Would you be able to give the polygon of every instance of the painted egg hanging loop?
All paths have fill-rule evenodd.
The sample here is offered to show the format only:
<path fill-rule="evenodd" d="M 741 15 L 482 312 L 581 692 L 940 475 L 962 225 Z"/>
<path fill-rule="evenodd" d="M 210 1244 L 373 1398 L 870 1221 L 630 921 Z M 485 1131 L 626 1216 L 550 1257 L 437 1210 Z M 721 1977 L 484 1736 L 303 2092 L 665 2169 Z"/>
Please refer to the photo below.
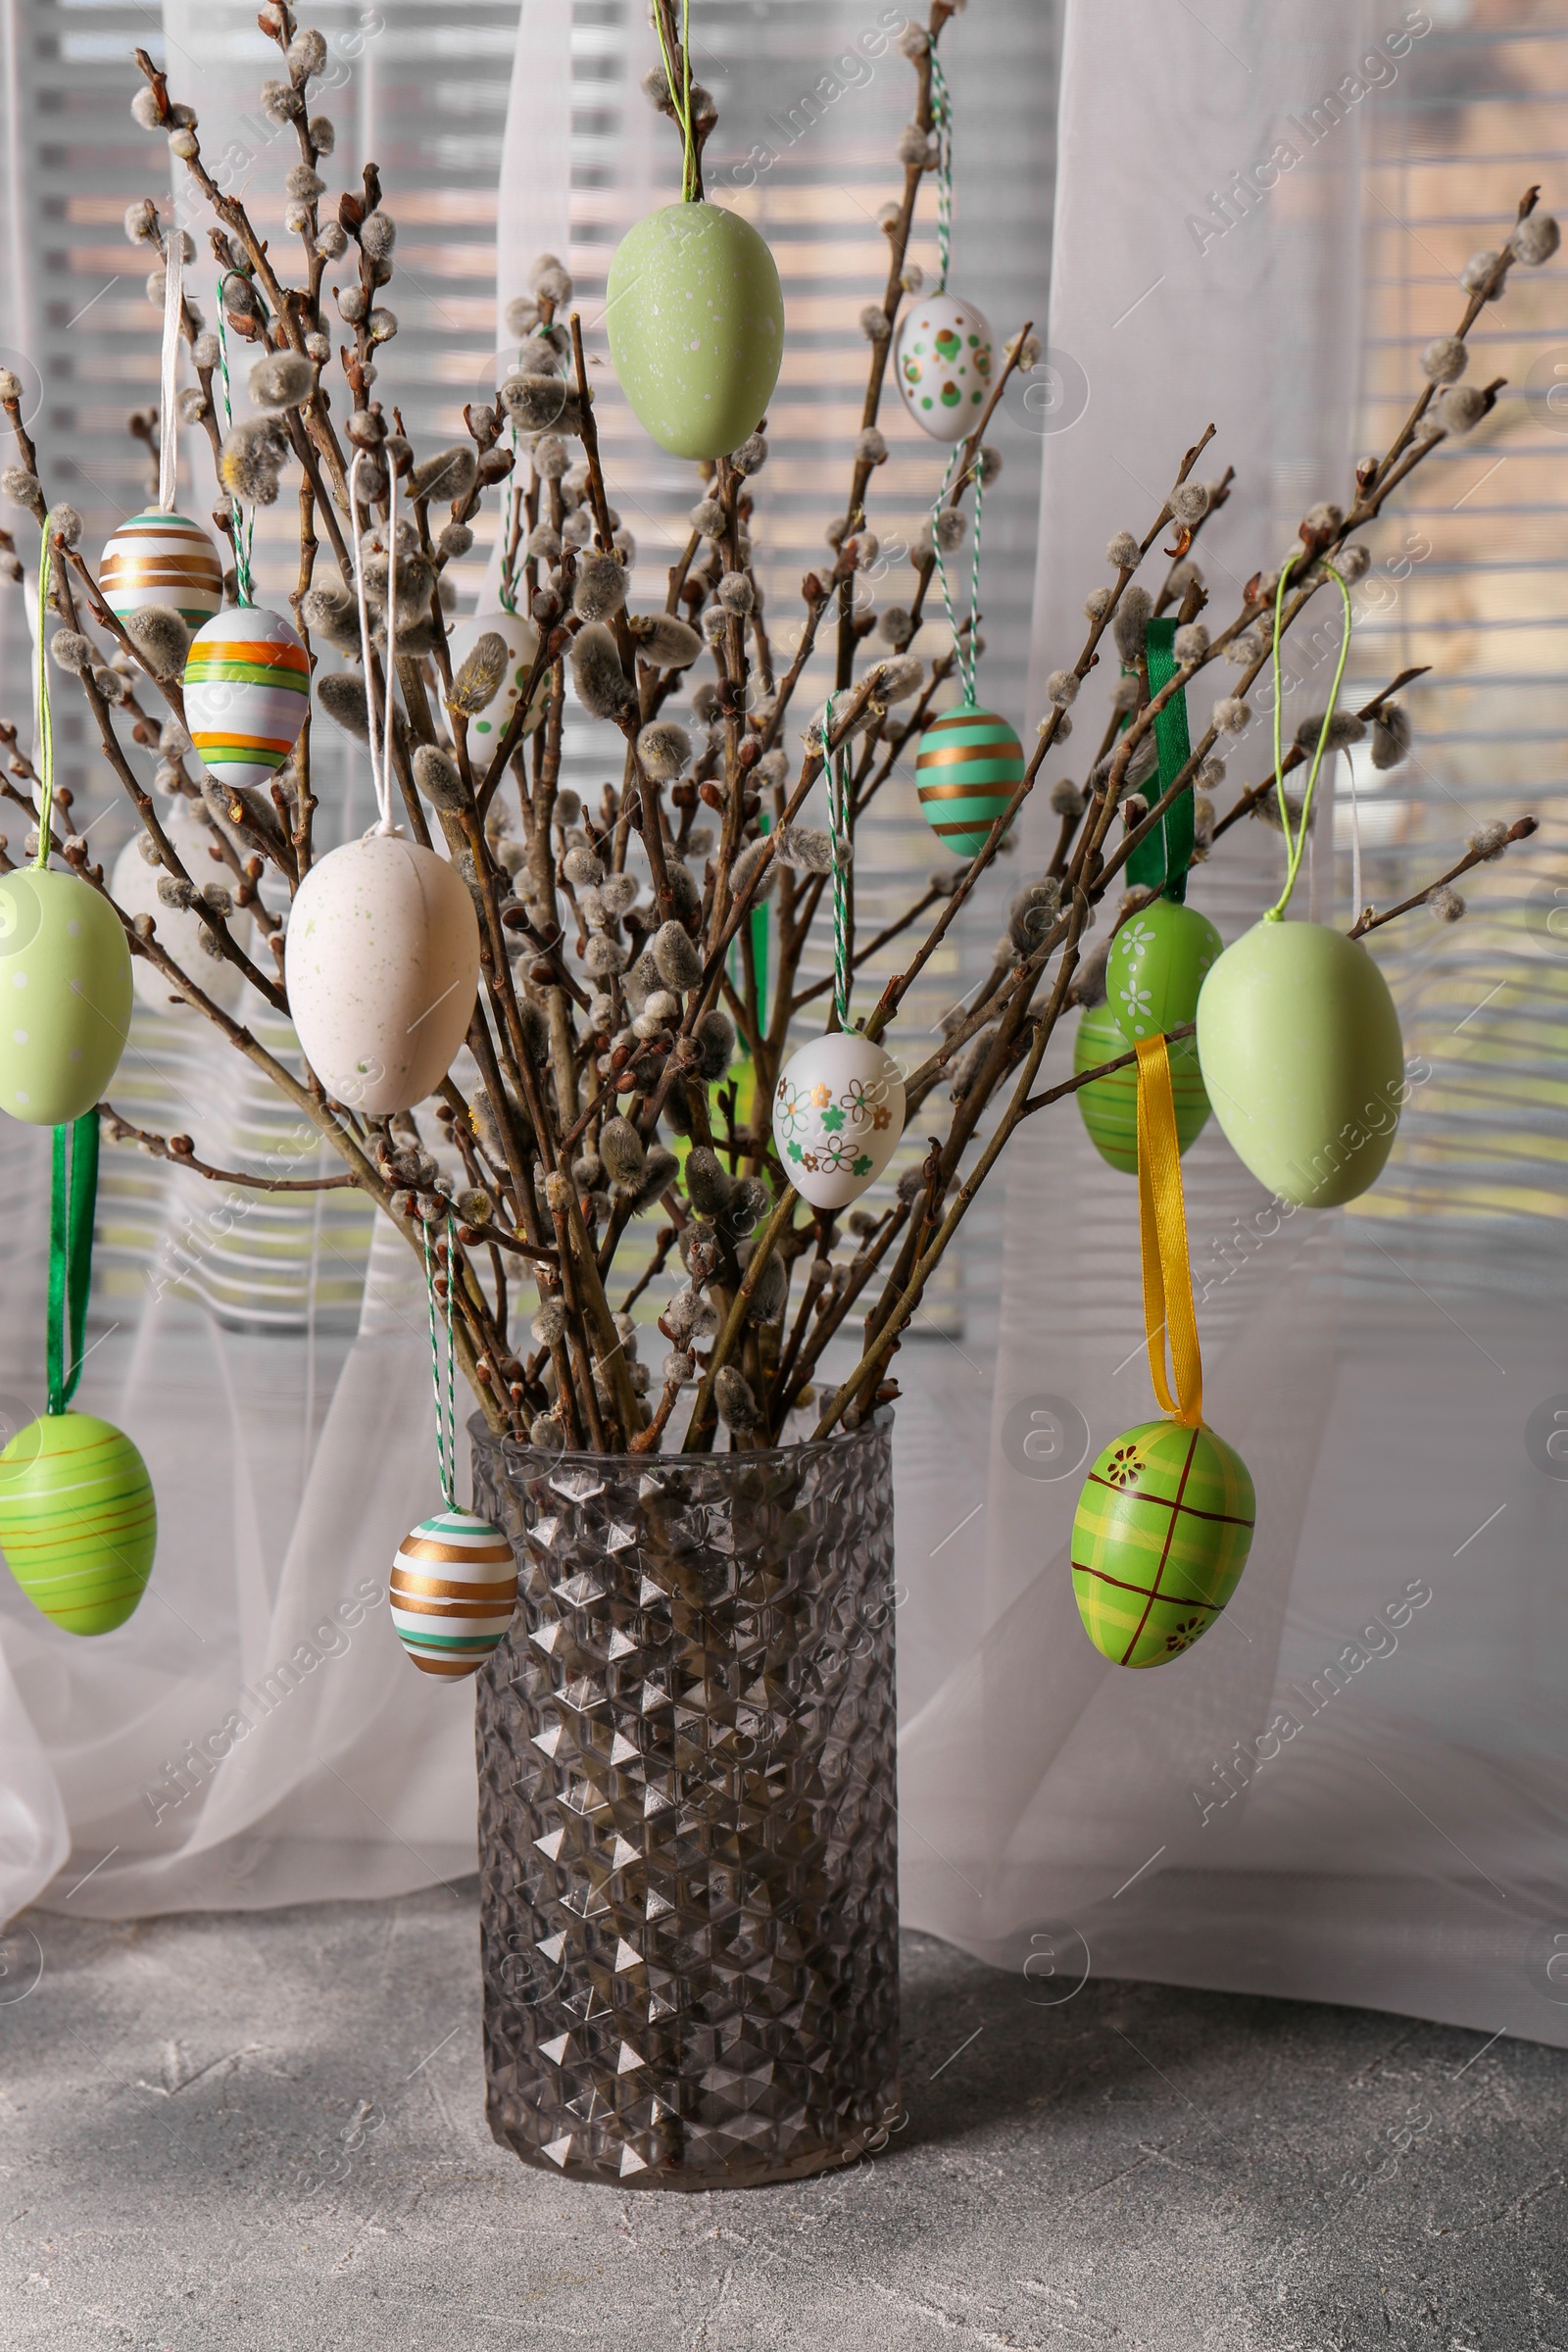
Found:
<path fill-rule="evenodd" d="M 1160 1665 L 1178 1657 L 1206 1632 L 1235 1592 L 1250 1548 L 1256 1509 L 1252 1481 L 1238 1453 L 1209 1429 L 1160 1418 L 1127 1430 L 1101 1452 L 1088 1475 L 1075 1514 L 1071 1544 L 1072 1585 L 1085 1630 L 1101 1653 L 1119 1665 L 1137 1668 Z"/>
<path fill-rule="evenodd" d="M 114 1426 L 94 1416 L 70 1411 L 39 1417 L 18 1432 L 0 1454 L 0 1548 L 17 1583 L 41 1611 L 63 1630 L 84 1636 L 111 1632 L 129 1619 L 146 1587 L 156 1551 L 157 1512 L 150 1477 L 136 1446 Z"/>
<path fill-rule="evenodd" d="M 903 404 L 913 420 L 934 440 L 951 444 L 974 431 L 980 420 L 994 376 L 995 351 L 991 330 L 979 309 L 942 290 L 912 299 L 900 321 L 894 345 L 894 375 Z"/>
<path fill-rule="evenodd" d="M 309 710 L 310 662 L 300 638 L 282 615 L 260 607 L 235 607 L 220 612 L 197 630 L 185 662 L 183 686 L 186 727 L 197 755 L 214 778 L 233 788 L 266 785 L 291 753 Z"/>
<path fill-rule="evenodd" d="M 940 715 L 920 737 L 916 755 L 916 782 L 921 808 L 937 837 L 960 857 L 973 857 L 983 848 L 993 824 L 1005 810 L 1023 778 L 1025 764 L 1021 742 L 1010 724 L 997 713 L 965 700 Z"/>
<path fill-rule="evenodd" d="M 738 214 L 705 201 L 674 203 L 646 217 L 624 236 L 610 267 L 607 288 L 607 327 L 614 372 L 638 419 L 660 447 L 681 459 L 715 459 L 739 447 L 761 422 L 776 385 L 783 354 L 784 306 L 777 269 L 765 240 Z"/>
<path fill-rule="evenodd" d="M 502 1640 L 517 1601 L 517 1565 L 505 1532 L 471 1513 L 450 1508 L 415 1528 L 399 1548 L 392 1572 L 389 1596 L 394 1627 L 410 1657 L 423 1672 L 458 1680 L 474 1672 Z"/>
<path fill-rule="evenodd" d="M 773 1133 L 785 1174 L 804 1199 L 814 1207 L 838 1210 L 859 1196 L 886 1169 L 904 1133 L 906 1092 L 897 1062 L 879 1045 L 855 1032 L 837 1032 L 813 1039 L 794 1054 L 780 1076 L 774 1099 Z"/>
<path fill-rule="evenodd" d="M 121 524 L 105 544 L 98 582 L 106 604 L 122 623 L 133 613 L 152 606 L 173 608 L 193 630 L 219 612 L 222 603 L 224 573 L 212 538 L 200 524 L 176 513 L 152 510 L 136 514 Z"/>

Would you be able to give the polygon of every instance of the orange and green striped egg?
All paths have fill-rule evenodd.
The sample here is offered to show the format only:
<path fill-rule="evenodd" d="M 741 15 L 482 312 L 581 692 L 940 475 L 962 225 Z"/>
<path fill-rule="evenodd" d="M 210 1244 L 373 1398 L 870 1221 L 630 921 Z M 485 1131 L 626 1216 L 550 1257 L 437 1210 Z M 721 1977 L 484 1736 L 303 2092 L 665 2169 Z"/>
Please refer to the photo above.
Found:
<path fill-rule="evenodd" d="M 150 1478 L 136 1446 L 110 1423 L 74 1411 L 39 1417 L 17 1433 L 0 1455 L 0 1545 L 15 1581 L 49 1620 L 74 1635 L 97 1635 L 115 1630 L 132 1614 L 148 1582 L 156 1549 L 157 1512 Z"/>
<path fill-rule="evenodd" d="M 994 822 L 1006 808 L 1023 778 L 1024 760 L 1020 740 L 1007 720 L 967 701 L 943 713 L 921 736 L 916 753 L 916 783 L 921 809 L 940 840 L 961 857 L 973 857 L 982 849 Z"/>
<path fill-rule="evenodd" d="M 388 1592 L 394 1627 L 413 1662 L 426 1673 L 459 1680 L 476 1670 L 501 1642 L 515 1607 L 518 1572 L 506 1533 L 469 1512 L 451 1508 L 420 1524 L 405 1539 L 396 1556 Z"/>
<path fill-rule="evenodd" d="M 1101 1451 L 1084 1485 L 1073 1523 L 1071 1552 L 1073 1587 L 1084 1628 L 1097 1648 L 1112 1662 L 1135 1668 L 1161 1665 L 1179 1656 L 1205 1633 L 1233 1594 L 1249 1555 L 1255 1517 L 1255 1496 L 1250 1473 L 1235 1450 L 1206 1427 L 1190 1428 L 1164 1418 L 1135 1426 Z"/>
<path fill-rule="evenodd" d="M 223 611 L 197 631 L 186 659 L 183 683 L 186 725 L 197 754 L 214 778 L 232 789 L 265 784 L 286 760 L 299 735 L 309 708 L 310 668 L 304 646 L 286 619 L 263 608 L 237 607 Z"/>

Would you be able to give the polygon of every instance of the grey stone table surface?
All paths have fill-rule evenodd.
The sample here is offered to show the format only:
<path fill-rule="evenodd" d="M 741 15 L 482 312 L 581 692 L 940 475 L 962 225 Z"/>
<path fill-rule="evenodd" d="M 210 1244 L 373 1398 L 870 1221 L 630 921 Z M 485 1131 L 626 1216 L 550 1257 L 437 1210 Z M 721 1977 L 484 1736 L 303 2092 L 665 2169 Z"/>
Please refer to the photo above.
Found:
<path fill-rule="evenodd" d="M 906 2123 L 854 2170 L 773 2189 L 696 2196 L 578 2186 L 525 2169 L 490 2141 L 483 2118 L 475 1887 L 470 1884 L 392 1901 L 105 1925 L 35 1911 L 12 1935 L 0 1996 L 0 2344 L 9 2352 L 133 2346 L 140 2352 L 280 2352 L 366 2343 L 379 2352 L 503 2352 L 513 2346 L 607 2352 L 1116 2347 L 1117 2352 L 1568 2349 L 1568 2053 L 1383 2015 L 1127 1984 L 1091 1983 L 1066 2001 L 913 1935 L 904 1952 Z"/>

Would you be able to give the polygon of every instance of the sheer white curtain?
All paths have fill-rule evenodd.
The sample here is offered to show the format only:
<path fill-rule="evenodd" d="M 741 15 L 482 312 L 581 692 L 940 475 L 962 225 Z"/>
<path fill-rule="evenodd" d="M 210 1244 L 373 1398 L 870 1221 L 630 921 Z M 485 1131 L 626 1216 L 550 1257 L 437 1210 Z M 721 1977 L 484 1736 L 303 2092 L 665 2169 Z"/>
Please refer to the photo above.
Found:
<path fill-rule="evenodd" d="M 1510 1237 L 1423 1135 L 1419 1081 L 1480 988 L 1445 1013 L 1433 1000 L 1431 942 L 1390 956 L 1418 1100 L 1386 1185 L 1354 1213 L 1279 1218 L 1210 1128 L 1184 1163 L 1209 1421 L 1242 1450 L 1258 1488 L 1258 1536 L 1236 1599 L 1201 1644 L 1155 1674 L 1106 1666 L 1081 1635 L 1067 1570 L 1079 1453 L 1153 1411 L 1142 1341 L 1134 1186 L 1100 1164 L 1071 1109 L 1044 1115 L 1007 1160 L 1005 1289 L 985 1539 L 972 1557 L 979 1640 L 906 1730 L 902 1750 L 905 1916 L 1030 1978 L 1033 1998 L 1066 1998 L 1085 1971 L 1382 2006 L 1568 2042 L 1568 1919 L 1554 1890 L 1565 1814 L 1551 1668 L 1536 1644 L 1561 1645 L 1552 1485 L 1526 1456 L 1525 1415 L 1564 1381 L 1556 1303 L 1502 1286 Z M 1108 533 L 1153 512 L 1183 450 L 1211 419 L 1219 428 L 1200 471 L 1238 468 L 1234 501 L 1197 551 L 1222 615 L 1258 561 L 1280 559 L 1306 503 L 1346 492 L 1356 447 L 1362 137 L 1433 25 L 1424 11 L 1371 13 L 1356 0 L 1212 0 L 1200 11 L 1068 0 L 1051 338 L 1088 381 L 1083 416 L 1045 446 L 1036 675 L 1069 656 Z M 1274 896 L 1279 842 L 1251 827 L 1195 877 L 1192 899 L 1234 937 Z M 1329 812 L 1315 828 L 1314 912 L 1331 911 Z M 1227 789 L 1267 772 L 1256 722 Z M 1323 703 L 1319 680 L 1303 683 L 1298 713 Z"/>

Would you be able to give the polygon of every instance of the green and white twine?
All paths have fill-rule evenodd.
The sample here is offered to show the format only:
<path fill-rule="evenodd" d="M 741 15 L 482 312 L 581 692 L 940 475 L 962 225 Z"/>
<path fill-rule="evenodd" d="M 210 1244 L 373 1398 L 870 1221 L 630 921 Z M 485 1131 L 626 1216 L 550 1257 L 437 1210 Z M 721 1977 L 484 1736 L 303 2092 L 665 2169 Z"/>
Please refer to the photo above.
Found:
<path fill-rule="evenodd" d="M 52 512 L 45 514 L 39 557 L 35 657 L 35 687 L 39 780 L 38 845 L 33 864 L 41 869 L 47 866 L 50 852 L 54 780 L 54 744 L 48 662 L 49 587 L 52 566 L 53 535 Z"/>
<path fill-rule="evenodd" d="M 949 624 L 953 636 L 967 704 L 976 703 L 977 639 L 983 509 L 982 456 L 977 455 L 972 466 L 975 499 L 967 644 L 960 632 L 950 586 L 947 566 L 937 529 L 964 444 L 955 451 L 931 514 L 932 544 Z"/>
<path fill-rule="evenodd" d="M 456 1467 L 455 1407 L 454 1291 L 456 1264 L 453 1247 L 455 1228 L 450 1212 L 447 1219 L 448 1255 L 447 1260 L 446 1333 L 447 1379 L 445 1400 L 442 1394 L 433 1259 L 428 1226 L 420 1224 L 426 1285 L 432 1383 L 435 1410 L 439 1482 L 446 1508 L 456 1510 L 455 1484 Z"/>
<path fill-rule="evenodd" d="M 833 848 L 832 890 L 834 944 L 834 1001 L 840 1031 L 849 1031 L 852 982 L 848 936 L 848 854 L 853 828 L 853 803 L 847 743 L 833 750 L 832 741 L 836 696 L 829 696 L 823 725 L 830 824 Z"/>
<path fill-rule="evenodd" d="M 250 609 L 254 605 L 252 559 L 255 522 L 254 512 L 246 518 L 239 498 L 230 495 L 230 506 L 235 556 L 236 591 L 240 606 Z M 228 278 L 242 273 L 231 270 L 220 273 L 217 288 L 217 328 L 220 356 L 219 374 L 224 420 L 224 438 L 231 432 L 233 421 L 223 293 Z"/>
<path fill-rule="evenodd" d="M 953 118 L 950 92 L 939 59 L 933 49 L 931 57 L 932 120 L 938 142 L 936 174 L 937 188 L 939 271 L 937 292 L 946 291 L 950 263 L 953 209 Z"/>

